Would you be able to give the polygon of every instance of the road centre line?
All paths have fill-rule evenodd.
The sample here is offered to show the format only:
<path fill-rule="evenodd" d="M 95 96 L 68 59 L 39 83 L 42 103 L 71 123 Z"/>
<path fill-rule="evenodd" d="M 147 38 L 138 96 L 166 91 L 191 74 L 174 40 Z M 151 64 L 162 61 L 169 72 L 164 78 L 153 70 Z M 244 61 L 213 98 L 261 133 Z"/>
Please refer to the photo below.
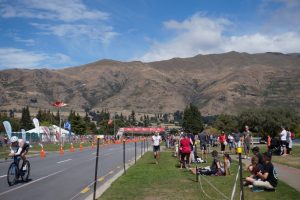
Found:
<path fill-rule="evenodd" d="M 58 164 L 61 163 L 71 161 L 73 159 L 68 159 L 66 160 L 65 160 L 57 162 Z"/>
<path fill-rule="evenodd" d="M 48 175 L 35 180 L 28 183 L 20 186 L 18 187 L 13 188 L 4 192 L 0 193 L 0 197 L 1 196 L 8 193 L 16 190 L 27 186 L 37 182 L 45 179 L 49 177 L 53 176 L 62 172 L 66 170 L 61 170 L 59 171 L 58 171 L 54 173 Z"/>
<path fill-rule="evenodd" d="M 8 175 L 4 175 L 0 176 L 0 178 L 3 178 L 7 176 Z"/>

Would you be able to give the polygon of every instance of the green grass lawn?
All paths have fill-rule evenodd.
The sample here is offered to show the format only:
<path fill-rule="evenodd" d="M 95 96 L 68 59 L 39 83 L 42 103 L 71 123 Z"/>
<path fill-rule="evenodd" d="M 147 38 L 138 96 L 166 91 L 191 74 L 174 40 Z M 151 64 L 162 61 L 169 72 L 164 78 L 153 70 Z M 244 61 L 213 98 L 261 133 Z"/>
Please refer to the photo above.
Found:
<path fill-rule="evenodd" d="M 99 199 L 109 200 L 112 199 L 146 199 L 150 200 L 155 199 L 159 200 L 162 199 L 213 199 L 217 200 L 226 199 L 230 199 L 231 193 L 233 187 L 238 165 L 234 161 L 231 170 L 233 174 L 229 176 L 216 177 L 214 176 L 200 176 L 199 182 L 196 182 L 196 176 L 186 169 L 179 169 L 177 159 L 171 156 L 171 152 L 163 152 L 159 165 L 154 164 L 152 153 L 150 152 L 144 155 L 143 158 L 138 161 L 136 165 L 130 168 L 127 172 L 127 174 L 122 176 L 118 179 L 112 185 Z M 281 200 L 300 199 L 300 193 L 282 182 L 279 182 L 276 192 L 264 192 L 254 193 L 248 188 L 244 188 L 245 192 L 245 199 L 258 200 L 262 199 L 266 200 L 283 199 Z M 200 166 L 206 166 L 210 164 L 202 164 Z M 237 194 L 235 199 L 239 199 Z M 239 184 L 237 189 L 239 189 Z"/>

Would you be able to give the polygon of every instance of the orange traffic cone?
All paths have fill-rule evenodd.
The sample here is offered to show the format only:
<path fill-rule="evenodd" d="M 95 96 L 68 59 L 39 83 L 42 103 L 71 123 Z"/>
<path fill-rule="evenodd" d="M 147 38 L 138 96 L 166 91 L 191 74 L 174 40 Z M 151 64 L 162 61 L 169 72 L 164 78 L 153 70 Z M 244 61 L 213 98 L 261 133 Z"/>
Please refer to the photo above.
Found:
<path fill-rule="evenodd" d="M 45 158 L 45 153 L 43 147 L 42 148 L 40 154 L 41 159 L 42 158 Z"/>
<path fill-rule="evenodd" d="M 60 155 L 63 155 L 64 153 L 64 151 L 62 145 L 60 147 Z"/>
<path fill-rule="evenodd" d="M 81 142 L 79 147 L 80 151 L 83 151 L 83 147 Z"/>
<path fill-rule="evenodd" d="M 70 152 L 74 152 L 75 151 L 73 145 L 73 143 L 71 143 L 70 150 Z"/>

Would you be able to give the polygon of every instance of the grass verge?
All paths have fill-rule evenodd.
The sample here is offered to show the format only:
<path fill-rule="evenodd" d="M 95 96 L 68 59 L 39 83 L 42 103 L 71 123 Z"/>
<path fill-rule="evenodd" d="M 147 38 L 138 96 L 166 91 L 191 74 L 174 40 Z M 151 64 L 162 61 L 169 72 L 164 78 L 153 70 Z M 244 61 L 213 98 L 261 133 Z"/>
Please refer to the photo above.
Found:
<path fill-rule="evenodd" d="M 143 158 L 138 161 L 136 165 L 130 168 L 127 172 L 127 174 L 122 176 L 114 182 L 110 188 L 99 198 L 100 200 L 121 199 L 129 200 L 136 199 L 156 200 L 167 199 L 213 199 L 217 200 L 226 199 L 230 199 L 231 194 L 238 166 L 236 162 L 233 162 L 232 169 L 233 174 L 225 177 L 205 176 L 200 176 L 200 181 L 196 183 L 196 176 L 186 169 L 179 169 L 177 159 L 171 156 L 171 153 L 167 152 L 162 152 L 160 163 L 157 166 L 154 162 L 151 152 L 144 154 Z M 279 182 L 276 192 L 263 192 L 255 193 L 244 187 L 245 193 L 245 199 L 258 200 L 263 199 L 267 200 L 280 199 L 284 200 L 293 199 L 300 199 L 300 193 L 282 182 Z M 237 193 L 235 199 L 239 199 Z M 203 167 L 208 164 L 202 164 Z"/>

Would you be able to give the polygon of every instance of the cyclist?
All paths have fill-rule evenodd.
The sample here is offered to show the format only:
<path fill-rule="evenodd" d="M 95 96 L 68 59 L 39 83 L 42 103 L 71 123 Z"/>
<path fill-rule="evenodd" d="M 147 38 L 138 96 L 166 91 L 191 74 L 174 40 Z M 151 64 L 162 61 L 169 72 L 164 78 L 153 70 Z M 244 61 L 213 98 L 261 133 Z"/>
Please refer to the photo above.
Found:
<path fill-rule="evenodd" d="M 16 136 L 12 136 L 10 140 L 11 144 L 11 153 L 8 155 L 13 156 L 20 156 L 22 158 L 23 162 L 26 160 L 26 155 L 28 151 L 30 146 L 29 145 L 28 143 L 25 143 L 23 139 L 18 139 L 18 137 Z"/>

